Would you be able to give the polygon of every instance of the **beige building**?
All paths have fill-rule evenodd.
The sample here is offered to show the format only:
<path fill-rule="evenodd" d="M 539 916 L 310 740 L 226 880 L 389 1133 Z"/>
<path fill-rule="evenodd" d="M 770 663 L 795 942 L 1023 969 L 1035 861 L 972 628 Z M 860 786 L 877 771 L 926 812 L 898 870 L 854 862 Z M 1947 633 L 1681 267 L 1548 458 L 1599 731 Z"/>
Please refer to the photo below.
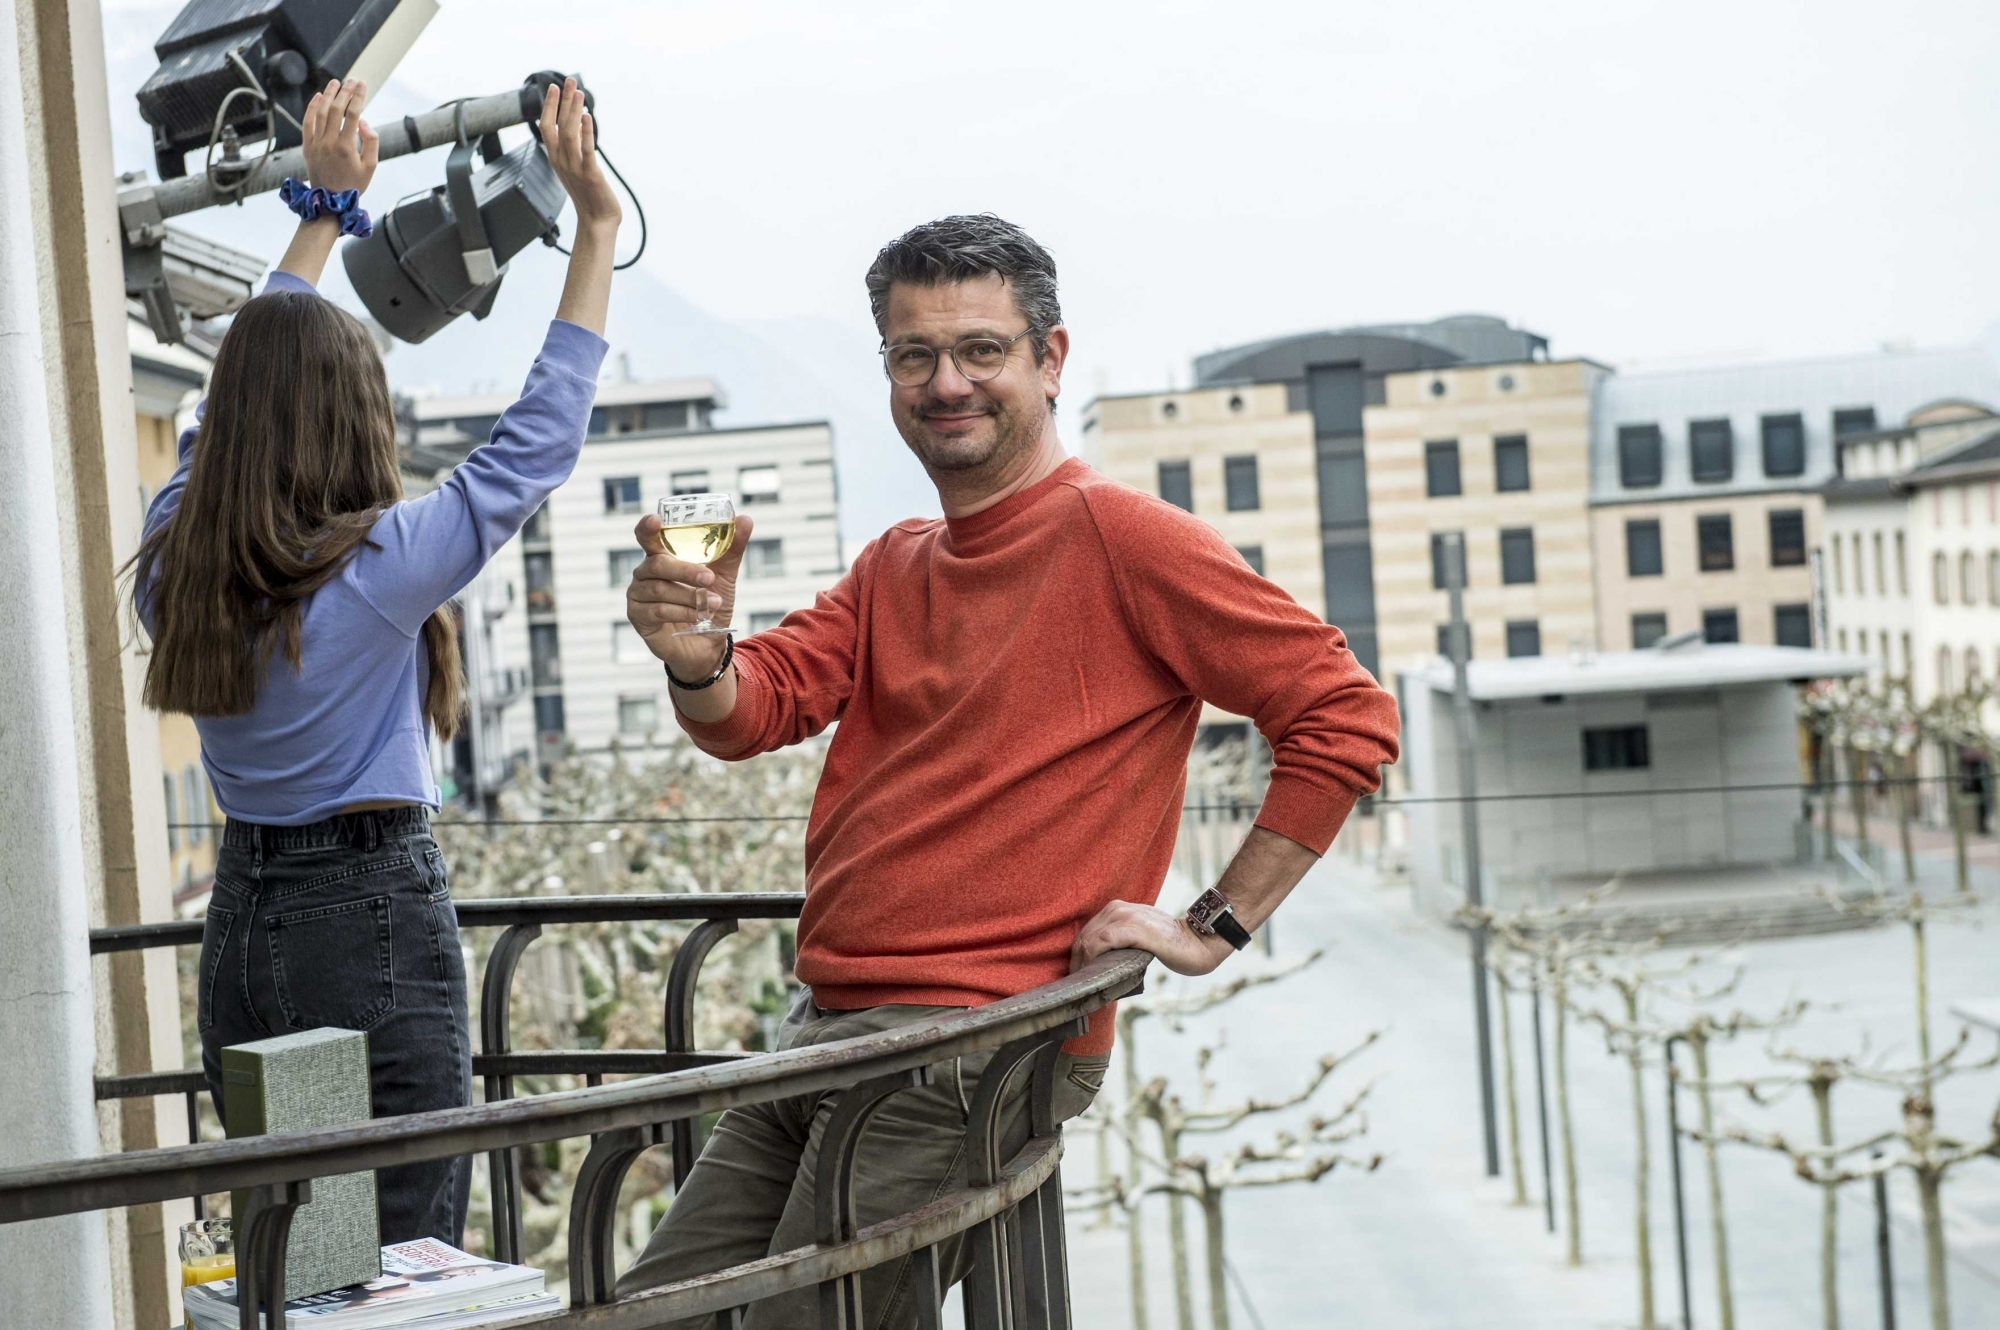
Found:
<path fill-rule="evenodd" d="M 1212 524 L 1255 568 L 1316 614 L 1326 615 L 1313 432 L 1310 414 L 1288 410 L 1284 384 L 1261 384 L 1100 398 L 1087 407 L 1083 426 L 1092 464 L 1109 477 L 1177 503 Z"/>
<path fill-rule="evenodd" d="M 1383 404 L 1365 409 L 1366 469 L 1381 659 L 1392 674 L 1445 652 L 1449 610 L 1442 536 L 1462 532 L 1467 552 L 1465 607 L 1474 659 L 1553 654 L 1596 637 L 1589 503 L 1590 408 L 1596 384 L 1610 371 L 1587 360 L 1564 360 L 1432 369 L 1386 376 Z"/>

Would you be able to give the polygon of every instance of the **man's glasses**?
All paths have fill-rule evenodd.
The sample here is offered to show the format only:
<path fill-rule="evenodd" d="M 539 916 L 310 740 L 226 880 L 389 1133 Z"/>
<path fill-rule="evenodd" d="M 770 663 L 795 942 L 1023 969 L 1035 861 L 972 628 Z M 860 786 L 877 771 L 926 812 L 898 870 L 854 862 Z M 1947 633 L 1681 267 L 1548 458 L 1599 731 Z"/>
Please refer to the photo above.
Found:
<path fill-rule="evenodd" d="M 1031 333 L 1031 328 L 1006 340 L 982 337 L 964 339 L 947 350 L 960 374 L 971 382 L 991 381 L 1001 373 L 1013 344 Z M 939 361 L 939 350 L 920 343 L 903 343 L 881 349 L 885 371 L 891 381 L 901 386 L 920 386 L 928 384 L 935 375 Z"/>

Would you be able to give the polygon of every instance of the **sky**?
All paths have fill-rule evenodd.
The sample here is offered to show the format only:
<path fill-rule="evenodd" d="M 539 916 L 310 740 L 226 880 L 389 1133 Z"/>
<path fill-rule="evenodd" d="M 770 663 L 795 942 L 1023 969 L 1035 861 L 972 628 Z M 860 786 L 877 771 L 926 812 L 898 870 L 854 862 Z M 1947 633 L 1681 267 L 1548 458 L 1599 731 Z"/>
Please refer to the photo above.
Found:
<path fill-rule="evenodd" d="M 867 6 L 793 0 L 446 0 L 379 105 L 385 114 L 503 89 L 549 64 L 580 70 L 597 95 L 603 142 L 639 194 L 652 225 L 643 270 L 697 311 L 758 339 L 808 378 L 841 380 L 842 420 L 877 403 L 862 470 L 894 472 L 891 499 L 923 499 L 921 473 L 895 464 L 861 277 L 876 248 L 909 225 L 954 211 L 994 211 L 1023 225 L 1056 255 L 1074 348 L 1064 401 L 1186 385 L 1190 357 L 1218 346 L 1317 327 L 1492 312 L 1550 337 L 1553 351 L 1628 368 L 1962 342 L 1990 334 L 2000 316 L 2000 79 L 2000 5 L 1950 0 L 1549 3 L 1031 0 L 976 6 L 873 0 Z M 121 167 L 147 164 L 129 91 L 151 66 L 146 48 L 174 7 L 109 0 L 106 22 Z M 843 496 L 872 482 L 844 457 Z"/>

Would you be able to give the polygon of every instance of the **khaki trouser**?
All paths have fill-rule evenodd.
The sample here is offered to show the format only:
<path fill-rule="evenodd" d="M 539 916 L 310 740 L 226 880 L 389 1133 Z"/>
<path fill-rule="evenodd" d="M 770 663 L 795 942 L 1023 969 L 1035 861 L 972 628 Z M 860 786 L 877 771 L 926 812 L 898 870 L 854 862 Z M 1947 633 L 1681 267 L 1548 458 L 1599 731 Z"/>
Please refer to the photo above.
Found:
<path fill-rule="evenodd" d="M 694 1277 L 814 1242 L 814 1177 L 820 1137 L 840 1092 L 828 1091 L 729 1110 L 721 1116 L 685 1187 L 631 1269 L 617 1282 L 618 1295 Z M 954 1059 L 934 1067 L 930 1085 L 899 1092 L 888 1100 L 867 1126 L 855 1157 L 857 1223 L 864 1227 L 921 1207 L 966 1184 L 968 1111 L 990 1052 Z M 853 1011 L 822 1011 L 802 992 L 780 1029 L 779 1048 L 790 1049 L 894 1029 L 960 1009 L 929 1006 L 885 1006 Z M 916 1324 L 907 1256 L 862 1274 L 862 1305 L 869 1330 L 901 1330 Z M 1057 1064 L 1055 1110 L 1059 1121 L 1084 1111 L 1100 1087 L 1109 1058 L 1063 1055 Z M 817 1291 L 806 1289 L 754 1304 L 746 1317 L 746 1330 L 809 1330 L 818 1323 Z M 1000 1158 L 1011 1158 L 1029 1136 L 1027 1075 L 1021 1072 L 1002 1106 Z M 939 1275 L 954 1284 L 969 1273 L 970 1252 L 962 1234 L 939 1244 Z M 712 1317 L 673 1322 L 675 1330 L 710 1330 Z"/>

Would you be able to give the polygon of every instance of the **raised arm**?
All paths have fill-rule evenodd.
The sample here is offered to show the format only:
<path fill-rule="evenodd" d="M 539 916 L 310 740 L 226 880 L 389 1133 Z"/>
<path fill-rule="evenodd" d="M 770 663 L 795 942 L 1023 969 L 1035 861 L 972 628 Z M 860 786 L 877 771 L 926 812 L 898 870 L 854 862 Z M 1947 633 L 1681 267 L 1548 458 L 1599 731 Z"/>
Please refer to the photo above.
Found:
<path fill-rule="evenodd" d="M 596 160 L 593 122 L 574 79 L 548 90 L 540 124 L 543 145 L 577 212 L 577 230 L 558 312 L 519 399 L 502 414 L 488 442 L 471 453 L 435 492 L 391 508 L 371 532 L 371 546 L 355 557 L 356 585 L 383 616 L 406 633 L 414 634 L 432 611 L 462 588 L 570 474 L 584 441 L 606 345 L 603 339 L 620 207 Z"/>

